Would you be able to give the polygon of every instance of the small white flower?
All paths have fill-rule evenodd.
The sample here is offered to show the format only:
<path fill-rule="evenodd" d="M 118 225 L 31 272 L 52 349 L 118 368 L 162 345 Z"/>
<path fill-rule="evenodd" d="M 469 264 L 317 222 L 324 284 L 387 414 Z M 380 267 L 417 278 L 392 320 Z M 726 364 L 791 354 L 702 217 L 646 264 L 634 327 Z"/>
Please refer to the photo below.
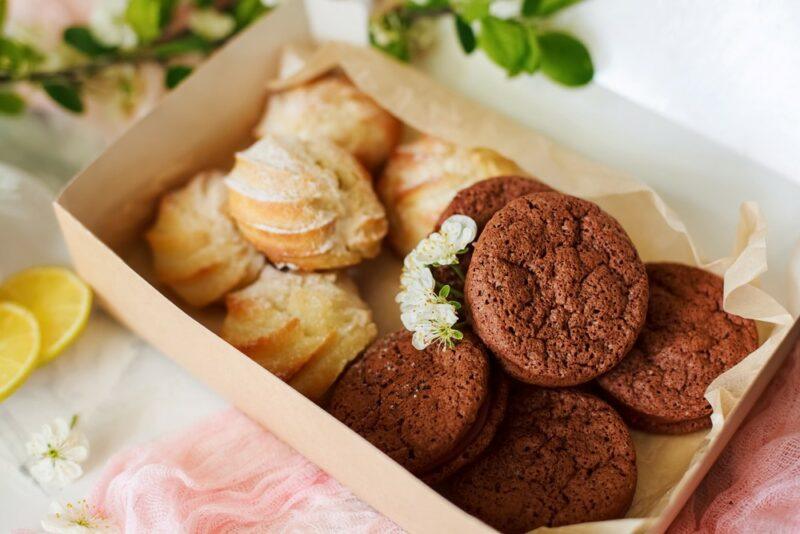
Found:
<path fill-rule="evenodd" d="M 453 215 L 443 223 L 440 232 L 434 232 L 420 242 L 405 259 L 400 281 L 401 289 L 395 300 L 400 304 L 401 320 L 406 329 L 413 332 L 412 343 L 415 348 L 422 350 L 432 343 L 438 341 L 442 346 L 452 347 L 455 342 L 463 338 L 463 334 L 454 327 L 458 321 L 457 309 L 460 303 L 448 300 L 450 288 L 444 285 L 440 292 L 436 292 L 436 281 L 429 266 L 454 265 L 459 263 L 458 255 L 464 252 L 477 235 L 477 226 L 474 220 L 464 215 Z"/>
<path fill-rule="evenodd" d="M 112 522 L 104 517 L 100 511 L 89 505 L 84 499 L 75 504 L 69 503 L 64 506 L 58 503 L 53 503 L 50 508 L 50 515 L 41 521 L 42 528 L 48 533 L 65 534 L 115 534 L 120 531 Z"/>
<path fill-rule="evenodd" d="M 134 30 L 126 21 L 126 12 L 129 0 L 95 0 L 95 6 L 90 17 L 89 27 L 92 34 L 99 42 L 107 46 L 118 47 L 128 50 L 136 47 L 138 43 L 138 38 Z"/>
<path fill-rule="evenodd" d="M 401 311 L 407 311 L 418 306 L 436 302 L 437 296 L 435 292 L 435 281 L 431 272 L 426 266 L 409 270 L 404 270 L 401 276 L 401 292 L 397 295 L 396 300 L 400 305 Z"/>
<path fill-rule="evenodd" d="M 477 225 L 474 220 L 467 216 L 461 215 L 453 215 L 442 224 L 439 232 L 434 232 L 420 242 L 412 252 L 415 261 L 425 265 L 452 265 L 458 263 L 457 255 L 466 249 L 475 238 L 477 234 Z"/>
<path fill-rule="evenodd" d="M 231 34 L 235 28 L 235 19 L 230 15 L 216 10 L 212 8 L 196 9 L 190 13 L 188 21 L 189 28 L 198 35 L 210 41 L 216 41 L 224 38 Z"/>
<path fill-rule="evenodd" d="M 269 8 L 273 8 L 277 6 L 279 4 L 279 0 L 261 0 L 261 3 L 264 7 Z"/>
<path fill-rule="evenodd" d="M 440 232 L 444 237 L 447 244 L 449 245 L 448 256 L 449 263 L 439 262 L 441 264 L 453 264 L 458 263 L 458 259 L 454 257 L 456 253 L 465 249 L 473 242 L 477 234 L 477 225 L 475 221 L 469 217 L 464 215 L 451 215 L 441 226 Z"/>
<path fill-rule="evenodd" d="M 419 242 L 412 252 L 418 263 L 425 265 L 441 265 L 440 261 L 445 261 L 448 255 L 449 247 L 443 235 L 437 232 L 433 232 L 426 238 Z"/>
<path fill-rule="evenodd" d="M 419 320 L 413 331 L 412 344 L 417 350 L 422 350 L 431 344 L 438 341 L 442 346 L 452 347 L 454 341 L 463 338 L 462 333 L 452 327 L 458 322 L 458 316 L 453 306 L 448 304 L 433 304 L 418 310 Z"/>
<path fill-rule="evenodd" d="M 43 426 L 40 433 L 32 435 L 26 446 L 29 457 L 28 470 L 32 477 L 40 484 L 45 486 L 64 487 L 79 477 L 84 473 L 79 463 L 86 460 L 89 452 L 88 441 L 84 435 L 75 429 L 65 419 L 59 418 L 50 423 Z"/>

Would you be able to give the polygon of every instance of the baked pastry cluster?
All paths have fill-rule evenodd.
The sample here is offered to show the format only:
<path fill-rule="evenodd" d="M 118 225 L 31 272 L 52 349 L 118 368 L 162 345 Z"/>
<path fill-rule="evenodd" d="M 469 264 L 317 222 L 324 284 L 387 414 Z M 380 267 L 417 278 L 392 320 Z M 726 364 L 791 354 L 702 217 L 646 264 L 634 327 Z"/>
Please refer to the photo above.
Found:
<path fill-rule="evenodd" d="M 430 269 L 434 282 L 404 270 L 404 290 L 414 303 L 427 298 L 432 304 L 422 310 L 404 309 L 410 323 L 440 307 L 463 289 L 457 336 L 443 328 L 439 340 L 417 351 L 410 331 L 402 330 L 378 340 L 344 372 L 332 391 L 328 411 L 453 502 L 502 532 L 526 532 L 533 529 L 624 517 L 632 502 L 637 483 L 635 451 L 629 428 L 660 433 L 687 433 L 709 427 L 711 408 L 703 396 L 710 382 L 758 347 L 755 323 L 722 311 L 722 279 L 701 269 L 677 264 L 643 264 L 630 238 L 615 219 L 591 202 L 557 192 L 531 178 L 509 175 L 487 179 L 459 192 L 442 212 L 436 227 L 444 229 L 454 215 L 471 217 L 479 235 L 469 251 L 459 251 L 458 262 L 435 262 Z M 406 260 L 406 267 L 417 264 L 443 237 L 433 234 Z M 466 272 L 464 284 L 454 273 Z"/>
<path fill-rule="evenodd" d="M 377 332 L 370 310 L 359 297 L 355 286 L 345 273 L 300 273 L 284 272 L 266 265 L 255 283 L 226 297 L 227 312 L 221 331 L 221 336 L 258 363 L 313 400 L 319 400 L 349 361 L 361 352 L 375 337 Z"/>
<path fill-rule="evenodd" d="M 256 278 L 264 263 L 264 259 L 249 242 L 242 237 L 227 214 L 227 191 L 221 171 L 214 170 L 200 173 L 185 186 L 164 196 L 161 200 L 156 223 L 146 232 L 146 238 L 153 252 L 155 273 L 158 279 L 190 304 L 201 307 L 219 300 L 227 293 L 251 282 Z"/>
<path fill-rule="evenodd" d="M 199 174 L 183 187 L 162 197 L 154 225 L 146 232 L 157 278 L 188 303 L 200 307 L 224 301 L 227 312 L 220 334 L 233 345 L 313 400 L 321 400 L 346 365 L 376 337 L 377 330 L 368 307 L 360 298 L 355 285 L 342 269 L 378 255 L 388 226 L 385 211 L 374 190 L 371 176 L 364 166 L 380 167 L 398 142 L 400 123 L 342 76 L 330 76 L 274 96 L 258 130 L 261 138 L 237 155 L 230 172 L 210 171 Z"/>

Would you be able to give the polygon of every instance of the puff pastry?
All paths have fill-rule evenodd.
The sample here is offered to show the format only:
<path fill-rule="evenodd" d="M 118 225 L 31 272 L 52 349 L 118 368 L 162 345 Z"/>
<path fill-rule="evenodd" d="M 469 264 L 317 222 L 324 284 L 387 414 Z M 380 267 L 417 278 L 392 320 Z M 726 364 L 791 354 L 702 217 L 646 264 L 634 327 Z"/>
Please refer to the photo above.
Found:
<path fill-rule="evenodd" d="M 412 250 L 418 242 L 432 232 L 439 217 L 458 191 L 486 178 L 501 175 L 527 175 L 516 164 L 491 150 L 482 148 L 464 148 L 430 136 L 424 136 L 412 142 L 399 146 L 391 156 L 377 185 L 378 193 L 388 212 L 390 242 L 398 254 L 404 256 Z"/>
<path fill-rule="evenodd" d="M 246 285 L 256 278 L 264 263 L 264 258 L 240 234 L 226 212 L 227 190 L 223 181 L 223 173 L 215 170 L 198 174 L 185 186 L 164 196 L 161 200 L 155 224 L 148 230 L 145 236 L 153 254 L 156 277 L 175 291 L 182 299 L 195 306 L 201 307 L 218 300 L 230 291 Z"/>
<path fill-rule="evenodd" d="M 284 272 L 267 265 L 257 281 L 248 287 L 226 297 L 227 312 L 221 334 L 223 338 L 263 366 L 313 400 L 321 399 L 349 361 L 356 357 L 377 336 L 377 328 L 372 319 L 371 311 L 360 298 L 354 285 L 344 273 L 334 274 Z"/>
<path fill-rule="evenodd" d="M 401 123 L 389 113 L 380 107 L 369 97 L 360 91 L 344 76 L 334 75 L 314 80 L 304 85 L 275 94 L 269 100 L 267 110 L 256 130 L 256 136 L 261 137 L 269 133 L 307 137 L 321 137 L 332 141 L 351 153 L 370 170 L 374 170 L 383 163 L 397 144 L 401 133 Z"/>
<path fill-rule="evenodd" d="M 289 265 L 305 271 L 338 268 L 353 265 L 378 254 L 381 241 L 387 231 L 385 211 L 372 188 L 370 177 L 354 157 L 330 141 L 273 135 L 268 135 L 237 155 L 235 166 L 227 178 L 230 212 L 244 235 L 275 264 Z"/>

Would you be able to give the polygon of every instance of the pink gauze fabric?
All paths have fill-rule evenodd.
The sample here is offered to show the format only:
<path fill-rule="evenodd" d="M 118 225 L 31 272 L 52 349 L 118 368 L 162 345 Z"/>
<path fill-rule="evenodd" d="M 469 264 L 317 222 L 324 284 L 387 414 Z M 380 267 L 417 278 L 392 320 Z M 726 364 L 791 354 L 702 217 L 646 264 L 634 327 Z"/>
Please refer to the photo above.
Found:
<path fill-rule="evenodd" d="M 773 534 L 800 532 L 800 346 L 797 346 L 777 374 L 740 429 L 671 527 L 670 534 L 683 534 L 696 532 L 713 533 L 769 532 Z"/>
<path fill-rule="evenodd" d="M 228 410 L 170 438 L 120 453 L 109 461 L 97 485 L 88 500 L 119 525 L 125 533 L 282 533 L 295 532 L 400 533 L 399 527 L 361 501 L 329 476 L 281 441 L 236 410 Z"/>

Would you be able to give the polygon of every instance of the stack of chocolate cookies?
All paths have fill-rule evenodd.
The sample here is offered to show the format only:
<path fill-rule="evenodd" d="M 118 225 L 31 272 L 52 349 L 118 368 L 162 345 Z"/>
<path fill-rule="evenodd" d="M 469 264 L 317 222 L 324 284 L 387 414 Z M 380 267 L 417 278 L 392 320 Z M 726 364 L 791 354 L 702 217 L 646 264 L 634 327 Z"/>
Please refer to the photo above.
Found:
<path fill-rule="evenodd" d="M 412 347 L 410 332 L 400 331 L 378 340 L 344 372 L 332 391 L 328 407 L 332 414 L 463 509 L 503 532 L 524 532 L 542 526 L 555 526 L 623 517 L 632 503 L 637 481 L 635 451 L 628 428 L 671 435 L 710 428 L 711 408 L 703 395 L 710 382 L 758 347 L 758 336 L 754 322 L 722 311 L 723 283 L 719 277 L 694 267 L 667 263 L 643 264 L 630 238 L 616 220 L 592 202 L 561 194 L 530 178 L 503 176 L 482 181 L 458 193 L 439 220 L 454 214 L 467 215 L 478 223 L 479 237 L 472 251 L 460 258 L 467 279 L 463 284 L 442 267 L 433 270 L 436 279 L 464 291 L 463 314 L 472 331 L 451 349 L 432 345 L 421 352 Z"/>

